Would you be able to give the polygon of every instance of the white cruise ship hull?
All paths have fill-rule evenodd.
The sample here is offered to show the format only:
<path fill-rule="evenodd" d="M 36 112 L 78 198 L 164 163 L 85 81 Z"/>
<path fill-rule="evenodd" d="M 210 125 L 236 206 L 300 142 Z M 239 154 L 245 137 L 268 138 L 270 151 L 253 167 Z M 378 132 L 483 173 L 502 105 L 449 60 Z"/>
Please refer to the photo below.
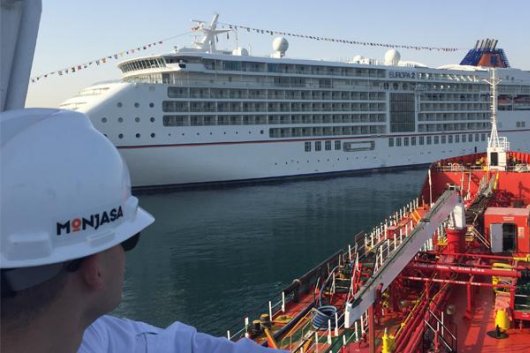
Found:
<path fill-rule="evenodd" d="M 341 150 L 304 151 L 304 141 L 287 141 L 207 144 L 167 146 L 123 147 L 119 149 L 130 169 L 133 187 L 154 187 L 184 185 L 199 183 L 228 182 L 269 178 L 281 178 L 299 176 L 306 176 L 325 173 L 337 173 L 411 166 L 431 163 L 432 161 L 453 156 L 485 151 L 483 142 L 454 144 L 450 145 L 412 146 L 388 147 L 388 137 L 379 138 L 343 139 L 341 141 L 370 141 L 375 143 L 374 149 L 369 151 L 346 152 Z M 530 131 L 503 133 L 510 139 L 514 151 L 530 151 Z"/>

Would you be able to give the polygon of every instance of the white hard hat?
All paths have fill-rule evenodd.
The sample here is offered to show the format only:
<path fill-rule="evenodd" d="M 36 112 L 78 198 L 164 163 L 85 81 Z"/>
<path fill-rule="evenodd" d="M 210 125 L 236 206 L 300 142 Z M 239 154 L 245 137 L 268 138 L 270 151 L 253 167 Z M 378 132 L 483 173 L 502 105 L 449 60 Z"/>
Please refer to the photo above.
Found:
<path fill-rule="evenodd" d="M 80 258 L 106 250 L 132 237 L 153 222 L 154 218 L 138 206 L 138 199 L 131 195 L 130 179 L 127 167 L 117 150 L 110 141 L 94 128 L 88 118 L 82 113 L 52 109 L 26 109 L 0 113 L 1 154 L 0 269 L 11 269 L 54 264 Z"/>

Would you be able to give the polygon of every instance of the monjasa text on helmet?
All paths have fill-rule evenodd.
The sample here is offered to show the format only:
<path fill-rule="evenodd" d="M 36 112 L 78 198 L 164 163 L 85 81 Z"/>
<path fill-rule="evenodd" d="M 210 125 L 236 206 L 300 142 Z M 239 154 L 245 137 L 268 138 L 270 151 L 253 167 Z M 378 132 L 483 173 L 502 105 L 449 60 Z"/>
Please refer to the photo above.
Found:
<path fill-rule="evenodd" d="M 97 230 L 101 226 L 107 223 L 110 223 L 115 221 L 123 216 L 122 207 L 120 206 L 109 211 L 104 211 L 100 213 L 93 214 L 86 218 L 84 217 L 71 219 L 64 223 L 57 222 L 57 236 L 70 233 L 85 230 L 89 227 Z"/>

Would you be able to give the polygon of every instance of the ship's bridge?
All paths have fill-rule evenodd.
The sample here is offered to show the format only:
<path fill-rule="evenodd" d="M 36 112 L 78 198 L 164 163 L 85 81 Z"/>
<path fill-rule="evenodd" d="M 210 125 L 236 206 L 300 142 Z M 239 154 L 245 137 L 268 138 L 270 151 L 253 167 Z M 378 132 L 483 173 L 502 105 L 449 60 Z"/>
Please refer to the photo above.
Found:
<path fill-rule="evenodd" d="M 151 75 L 150 81 L 154 83 L 162 83 L 162 78 L 161 74 L 165 72 L 171 72 L 178 71 L 189 68 L 204 70 L 204 65 L 201 60 L 201 56 L 187 55 L 179 55 L 174 54 L 170 55 L 142 57 L 125 61 L 119 64 L 118 67 L 122 72 L 124 78 L 128 78 L 138 76 Z"/>

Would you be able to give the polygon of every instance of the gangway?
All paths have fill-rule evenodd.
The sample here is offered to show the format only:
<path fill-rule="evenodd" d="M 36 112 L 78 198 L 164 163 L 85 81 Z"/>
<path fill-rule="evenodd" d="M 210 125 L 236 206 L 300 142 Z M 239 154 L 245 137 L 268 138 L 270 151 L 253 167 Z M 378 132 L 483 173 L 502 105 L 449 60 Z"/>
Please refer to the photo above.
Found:
<path fill-rule="evenodd" d="M 462 201 L 458 191 L 454 190 L 446 190 L 429 211 L 419 222 L 409 235 L 392 251 L 387 253 L 386 257 L 382 260 L 382 264 L 365 283 L 354 296 L 352 300 L 346 303 L 345 310 L 345 328 L 351 328 L 354 322 L 358 320 L 374 303 L 378 293 L 383 292 L 397 277 L 414 257 L 421 248 L 430 238 L 434 233 L 438 227 L 444 223 L 458 204 L 462 205 Z"/>

